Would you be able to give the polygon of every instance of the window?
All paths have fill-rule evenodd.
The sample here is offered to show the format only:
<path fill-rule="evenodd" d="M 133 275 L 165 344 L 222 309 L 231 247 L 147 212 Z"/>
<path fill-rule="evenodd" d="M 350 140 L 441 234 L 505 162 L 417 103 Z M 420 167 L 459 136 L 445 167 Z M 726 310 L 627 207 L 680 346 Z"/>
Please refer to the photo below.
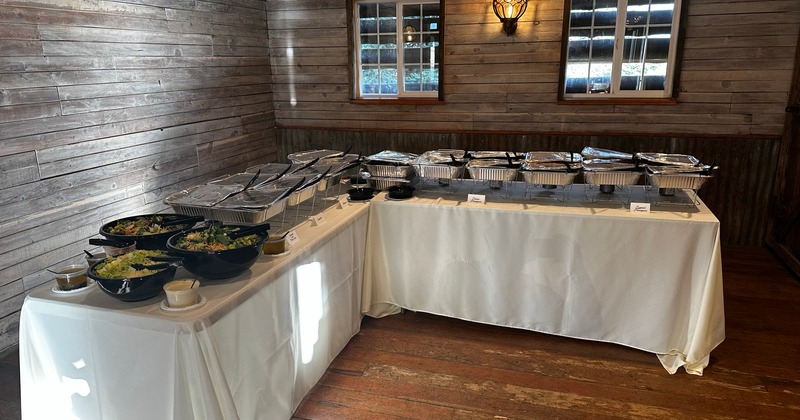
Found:
<path fill-rule="evenodd" d="M 354 90 L 356 98 L 363 99 L 439 98 L 440 92 L 442 44 L 441 40 L 442 18 L 440 1 L 430 2 L 418 1 L 368 1 L 354 0 L 354 47 L 355 77 Z"/>
<path fill-rule="evenodd" d="M 562 68 L 560 95 L 562 99 L 671 98 L 676 67 L 681 0 L 566 0 L 564 25 L 565 31 L 563 54 L 566 63 Z"/>

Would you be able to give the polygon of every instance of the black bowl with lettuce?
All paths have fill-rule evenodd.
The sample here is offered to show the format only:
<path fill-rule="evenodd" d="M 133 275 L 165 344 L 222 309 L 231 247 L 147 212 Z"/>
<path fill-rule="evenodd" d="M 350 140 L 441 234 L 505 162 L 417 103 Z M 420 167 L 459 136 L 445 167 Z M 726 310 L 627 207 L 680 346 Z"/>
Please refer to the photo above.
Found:
<path fill-rule="evenodd" d="M 163 290 L 163 286 L 175 277 L 177 264 L 165 263 L 158 259 L 166 256 L 165 251 L 151 250 L 135 250 L 126 254 L 114 257 L 110 257 L 92 264 L 87 273 L 90 278 L 96 282 L 101 290 L 108 295 L 125 302 L 131 302 L 145 300 L 156 296 Z"/>
<path fill-rule="evenodd" d="M 174 235 L 168 239 L 167 244 L 168 249 L 171 254 L 182 257 L 182 264 L 185 269 L 195 275 L 207 279 L 224 279 L 234 277 L 246 271 L 255 263 L 261 252 L 262 245 L 268 238 L 269 223 L 256 226 L 210 224 L 206 226 L 192 229 Z"/>
<path fill-rule="evenodd" d="M 204 216 L 191 216 L 174 213 L 159 213 L 155 214 L 146 214 L 117 219 L 101 226 L 99 233 L 109 240 L 116 242 L 136 242 L 136 249 L 155 250 L 167 250 L 166 243 L 169 237 L 177 233 L 190 229 L 198 222 L 203 220 Z"/>

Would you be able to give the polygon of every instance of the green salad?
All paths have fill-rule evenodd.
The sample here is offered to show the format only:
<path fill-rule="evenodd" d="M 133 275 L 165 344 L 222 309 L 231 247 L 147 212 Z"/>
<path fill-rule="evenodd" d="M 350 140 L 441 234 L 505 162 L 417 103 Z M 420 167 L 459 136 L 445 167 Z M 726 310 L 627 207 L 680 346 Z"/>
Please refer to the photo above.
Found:
<path fill-rule="evenodd" d="M 158 264 L 159 262 L 153 261 L 149 258 L 156 256 L 166 256 L 165 252 L 157 250 L 134 250 L 134 251 L 114 257 L 107 258 L 98 264 L 94 269 L 94 273 L 98 276 L 104 278 L 129 278 L 146 276 L 162 270 L 140 269 L 136 269 L 131 266 L 135 264 L 147 265 Z"/>
<path fill-rule="evenodd" d="M 214 251 L 227 250 L 255 245 L 259 240 L 261 236 L 253 234 L 234 239 L 232 239 L 227 235 L 240 229 L 237 227 L 231 228 L 229 227 L 212 225 L 203 230 L 188 233 L 177 241 L 176 245 L 178 248 L 195 251 Z"/>

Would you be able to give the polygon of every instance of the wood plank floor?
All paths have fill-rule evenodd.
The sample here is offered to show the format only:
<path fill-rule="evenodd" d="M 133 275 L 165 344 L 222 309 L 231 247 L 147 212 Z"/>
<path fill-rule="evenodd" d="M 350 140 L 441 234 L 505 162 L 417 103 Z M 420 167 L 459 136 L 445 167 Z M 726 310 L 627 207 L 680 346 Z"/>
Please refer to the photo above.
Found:
<path fill-rule="evenodd" d="M 617 345 L 577 340 L 409 312 L 380 319 L 365 318 L 360 333 L 349 343 L 295 413 L 295 419 L 593 419 L 616 418 L 662 419 L 800 419 L 800 283 L 766 250 L 755 248 L 723 247 L 723 264 L 727 339 L 712 353 L 711 363 L 701 378 L 681 371 L 669 376 L 654 355 Z"/>

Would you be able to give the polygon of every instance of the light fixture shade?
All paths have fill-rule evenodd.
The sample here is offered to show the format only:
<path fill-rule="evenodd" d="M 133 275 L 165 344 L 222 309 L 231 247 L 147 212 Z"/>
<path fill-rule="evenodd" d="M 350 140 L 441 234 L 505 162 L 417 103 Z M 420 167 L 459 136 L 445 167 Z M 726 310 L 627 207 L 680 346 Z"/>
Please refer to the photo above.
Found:
<path fill-rule="evenodd" d="M 515 32 L 518 19 L 525 13 L 528 4 L 528 0 L 493 0 L 493 8 L 496 15 L 503 24 L 503 29 L 506 34 L 510 35 Z"/>

